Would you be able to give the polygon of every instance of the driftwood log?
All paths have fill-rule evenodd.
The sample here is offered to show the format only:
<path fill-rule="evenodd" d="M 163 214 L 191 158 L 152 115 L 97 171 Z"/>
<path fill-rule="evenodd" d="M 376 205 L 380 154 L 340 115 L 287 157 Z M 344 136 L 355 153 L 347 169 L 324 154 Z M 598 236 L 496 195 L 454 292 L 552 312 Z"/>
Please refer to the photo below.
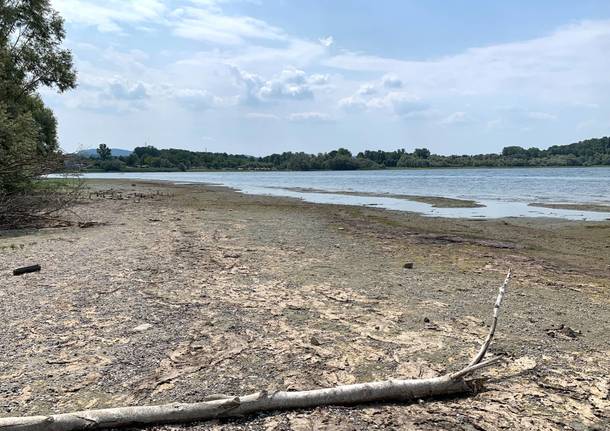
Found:
<path fill-rule="evenodd" d="M 13 275 L 16 276 L 22 275 L 28 273 L 37 272 L 41 271 L 41 267 L 38 263 L 34 265 L 18 268 L 14 270 L 13 271 Z"/>
<path fill-rule="evenodd" d="M 115 428 L 129 426 L 200 421 L 217 418 L 238 417 L 257 412 L 315 407 L 327 405 L 350 405 L 380 401 L 395 401 L 414 400 L 438 396 L 472 392 L 478 389 L 478 381 L 466 378 L 477 370 L 497 362 L 501 358 L 497 357 L 483 361 L 493 338 L 497 325 L 499 311 L 511 274 L 510 269 L 500 289 L 493 311 L 493 321 L 489 332 L 480 349 L 468 366 L 456 372 L 433 378 L 401 380 L 391 380 L 339 386 L 332 388 L 293 392 L 281 391 L 270 393 L 263 391 L 243 396 L 231 396 L 219 395 L 211 396 L 199 403 L 125 407 L 92 410 L 45 416 L 0 418 L 0 431 L 70 431 Z"/>

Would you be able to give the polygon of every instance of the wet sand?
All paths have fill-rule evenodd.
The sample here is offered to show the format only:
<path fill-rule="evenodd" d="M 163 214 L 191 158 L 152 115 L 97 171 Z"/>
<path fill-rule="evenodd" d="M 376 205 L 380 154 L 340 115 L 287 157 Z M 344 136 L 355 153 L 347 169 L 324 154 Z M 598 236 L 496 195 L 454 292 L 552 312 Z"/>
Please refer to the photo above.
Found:
<path fill-rule="evenodd" d="M 312 188 L 294 187 L 278 188 L 280 187 L 269 187 L 271 188 L 275 188 L 298 192 L 309 193 L 334 194 L 352 196 L 375 197 L 380 197 L 400 199 L 424 203 L 428 204 L 435 208 L 476 208 L 483 207 L 485 206 L 473 200 L 468 200 L 435 196 L 427 196 L 400 194 L 363 192 L 349 191 L 331 191 Z"/>
<path fill-rule="evenodd" d="M 528 205 L 530 206 L 557 209 L 579 210 L 583 211 L 606 212 L 610 213 L 610 205 L 596 204 L 582 204 L 560 203 L 532 203 Z"/>

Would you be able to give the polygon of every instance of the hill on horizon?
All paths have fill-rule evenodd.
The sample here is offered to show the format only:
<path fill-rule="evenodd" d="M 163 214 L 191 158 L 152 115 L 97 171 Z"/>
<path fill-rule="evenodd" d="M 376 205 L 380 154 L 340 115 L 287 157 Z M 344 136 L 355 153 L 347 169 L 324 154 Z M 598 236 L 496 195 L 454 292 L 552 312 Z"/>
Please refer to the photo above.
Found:
<path fill-rule="evenodd" d="M 114 157 L 122 157 L 120 156 L 126 157 L 132 154 L 133 150 L 128 150 L 117 148 L 111 148 L 111 155 Z M 76 154 L 80 156 L 97 158 L 98 156 L 96 147 L 91 149 L 85 149 L 77 152 Z"/>

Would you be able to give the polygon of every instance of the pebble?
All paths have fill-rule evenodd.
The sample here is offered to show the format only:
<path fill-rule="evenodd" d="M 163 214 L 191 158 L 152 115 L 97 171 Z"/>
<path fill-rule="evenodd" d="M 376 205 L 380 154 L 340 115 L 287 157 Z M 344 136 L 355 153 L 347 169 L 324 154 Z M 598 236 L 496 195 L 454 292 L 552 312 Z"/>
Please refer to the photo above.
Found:
<path fill-rule="evenodd" d="M 139 325 L 134 328 L 133 329 L 134 332 L 143 332 L 153 327 L 153 325 L 148 323 L 144 323 L 144 324 Z"/>

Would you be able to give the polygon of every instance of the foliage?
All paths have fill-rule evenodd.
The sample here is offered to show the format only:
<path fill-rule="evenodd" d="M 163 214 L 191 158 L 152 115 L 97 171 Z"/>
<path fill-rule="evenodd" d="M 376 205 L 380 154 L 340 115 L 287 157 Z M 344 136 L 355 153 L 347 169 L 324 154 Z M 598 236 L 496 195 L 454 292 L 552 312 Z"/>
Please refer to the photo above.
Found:
<path fill-rule="evenodd" d="M 62 48 L 61 44 L 65 36 L 62 19 L 57 12 L 52 9 L 49 0 L 13 0 L 0 3 L 0 59 L 2 70 L 1 90 L 4 100 L 11 100 L 17 102 L 25 95 L 33 92 L 40 86 L 55 88 L 61 92 L 75 87 L 76 75 L 72 65 L 72 56 L 70 51 Z"/>
<path fill-rule="evenodd" d="M 108 172 L 113 171 L 123 171 L 126 165 L 126 163 L 120 160 L 116 159 L 113 159 L 109 160 L 104 160 L 100 162 L 100 168 L 103 170 Z"/>
<path fill-rule="evenodd" d="M 48 201 L 50 196 L 47 190 L 43 200 L 41 191 L 34 187 L 37 177 L 57 170 L 61 162 L 57 133 L 57 124 L 52 111 L 45 106 L 35 91 L 41 86 L 54 88 L 60 92 L 75 87 L 76 74 L 73 69 L 71 53 L 60 46 L 64 37 L 63 20 L 51 7 L 49 0 L 14 0 L 0 2 L 0 205 L 2 209 L 0 216 L 0 225 L 5 224 L 12 208 L 14 217 L 24 218 L 18 214 L 21 209 L 35 211 L 38 206 L 32 201 L 38 196 L 38 202 Z"/>
<path fill-rule="evenodd" d="M 610 138 L 605 137 L 562 146 L 553 146 L 546 150 L 535 148 L 526 149 L 519 146 L 512 146 L 504 148 L 501 154 L 457 155 L 448 156 L 433 154 L 426 148 L 416 148 L 411 154 L 404 149 L 392 151 L 366 151 L 358 153 L 355 158 L 349 150 L 342 148 L 327 153 L 309 154 L 302 152 L 287 152 L 260 157 L 222 153 L 199 152 L 177 149 L 158 149 L 152 146 L 136 147 L 133 153 L 127 157 L 112 158 L 123 163 L 110 164 L 99 161 L 92 161 L 92 167 L 105 170 L 144 169 L 155 170 L 224 169 L 237 170 L 291 170 L 296 171 L 319 170 L 344 170 L 396 168 L 455 167 L 506 167 L 529 166 L 577 166 L 610 165 Z"/>
<path fill-rule="evenodd" d="M 110 159 L 112 154 L 111 150 L 106 144 L 102 143 L 103 144 L 100 144 L 96 151 L 101 161 L 105 161 Z"/>

